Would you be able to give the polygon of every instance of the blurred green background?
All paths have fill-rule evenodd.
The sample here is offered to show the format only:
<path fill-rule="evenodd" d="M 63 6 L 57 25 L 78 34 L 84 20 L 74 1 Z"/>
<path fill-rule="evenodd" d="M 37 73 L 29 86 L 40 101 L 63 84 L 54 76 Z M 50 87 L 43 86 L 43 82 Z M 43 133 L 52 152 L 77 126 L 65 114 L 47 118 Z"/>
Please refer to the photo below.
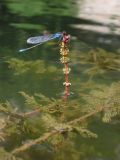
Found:
<path fill-rule="evenodd" d="M 71 90 L 74 94 L 72 98 L 77 99 L 84 90 L 82 87 L 87 84 L 93 82 L 97 85 L 109 85 L 120 80 L 117 68 L 117 57 L 120 51 L 119 44 L 120 40 L 119 31 L 116 35 L 116 25 L 113 21 L 118 15 L 111 13 L 110 18 L 112 22 L 108 24 L 106 24 L 97 21 L 97 16 L 96 20 L 80 16 L 83 14 L 83 8 L 86 3 L 92 4 L 93 2 L 82 0 L 33 0 L 35 1 L 27 0 L 22 1 L 20 0 L 1 0 L 0 3 L 0 98 L 2 102 L 9 100 L 11 104 L 18 107 L 22 110 L 24 110 L 23 100 L 18 92 L 23 91 L 31 95 L 35 93 L 41 93 L 48 97 L 59 98 L 64 89 L 62 85 L 64 78 L 62 71 L 63 66 L 59 62 L 60 59 L 58 42 L 57 40 L 49 42 L 27 52 L 21 53 L 18 52 L 20 48 L 29 47 L 25 42 L 28 37 L 41 35 L 46 31 L 50 33 L 60 32 L 64 30 L 71 35 L 70 50 L 71 65 L 70 82 L 72 83 Z M 92 127 L 97 131 L 99 138 L 94 140 L 83 139 L 78 137 L 76 141 L 76 146 L 74 146 L 74 151 L 70 151 L 64 148 L 64 153 L 60 160 L 64 159 L 68 156 L 69 152 L 74 152 L 73 157 L 69 157 L 69 160 L 120 160 L 120 130 L 118 122 L 113 127 L 113 124 L 103 124 L 95 120 Z M 39 155 L 37 152 L 31 156 L 33 160 L 43 159 L 45 160 L 56 159 L 56 155 L 54 153 L 44 152 Z M 93 68 L 89 62 L 90 58 L 94 59 L 94 55 L 99 61 L 99 67 Z M 98 16 L 102 16 L 103 20 L 106 17 L 105 13 L 99 13 Z M 103 27 L 99 32 L 97 29 L 91 31 L 91 28 L 97 28 L 99 27 Z M 109 57 L 109 61 L 102 63 L 106 57 Z M 95 87 L 93 86 L 88 86 L 88 91 Z M 106 34 L 104 27 L 107 27 L 108 31 Z M 85 27 L 86 25 L 90 27 L 87 30 Z M 91 74 L 89 68 L 93 69 Z M 90 15 L 91 11 L 85 15 Z M 115 63 L 111 60 L 115 58 Z M 112 70 L 108 69 L 113 66 Z"/>

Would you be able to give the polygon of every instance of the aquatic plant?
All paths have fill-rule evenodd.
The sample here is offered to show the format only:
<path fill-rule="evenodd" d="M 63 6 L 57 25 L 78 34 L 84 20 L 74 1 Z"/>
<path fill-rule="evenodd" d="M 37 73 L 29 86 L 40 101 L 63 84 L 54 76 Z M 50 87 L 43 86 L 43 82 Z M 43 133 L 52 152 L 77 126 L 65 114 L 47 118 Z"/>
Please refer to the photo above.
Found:
<path fill-rule="evenodd" d="M 12 136 L 17 137 L 17 143 L 11 146 L 11 151 L 8 155 L 8 157 L 12 155 L 13 157 L 24 151 L 29 150 L 31 147 L 41 143 L 44 147 L 46 141 L 54 150 L 57 150 L 74 136 L 79 134 L 84 137 L 93 138 L 97 138 L 97 134 L 90 130 L 91 117 L 97 117 L 105 123 L 109 123 L 120 115 L 120 82 L 116 82 L 118 83 L 114 83 L 109 87 L 104 87 L 103 89 L 96 91 L 97 90 L 92 91 L 87 95 L 83 95 L 82 98 L 86 102 L 83 104 L 78 101 L 74 100 L 70 100 L 67 102 L 60 99 L 57 100 L 52 98 L 48 98 L 40 94 L 35 94 L 34 96 L 30 96 L 24 92 L 20 92 L 21 95 L 24 96 L 25 100 L 26 112 L 22 113 L 17 109 L 13 109 L 12 105 L 8 101 L 0 104 L 0 111 L 3 116 L 4 124 L 1 128 L 0 132 L 2 135 L 1 141 L 8 141 Z M 24 153 L 23 156 L 24 158 Z"/>

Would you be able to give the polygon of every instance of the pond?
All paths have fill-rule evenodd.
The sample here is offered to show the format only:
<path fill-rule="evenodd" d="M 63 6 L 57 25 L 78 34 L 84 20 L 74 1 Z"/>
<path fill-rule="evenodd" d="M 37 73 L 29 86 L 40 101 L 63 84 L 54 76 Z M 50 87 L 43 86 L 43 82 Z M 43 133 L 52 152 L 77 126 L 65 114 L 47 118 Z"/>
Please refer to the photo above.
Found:
<path fill-rule="evenodd" d="M 50 1 L 48 0 L 33 0 L 35 1 L 25 0 L 22 2 L 18 0 L 6 0 L 0 2 L 0 67 L 0 98 L 1 102 L 9 101 L 13 106 L 19 108 L 20 111 L 26 111 L 24 107 L 24 100 L 19 92 L 22 91 L 30 95 L 34 95 L 36 93 L 40 93 L 47 97 L 52 98 L 59 99 L 64 90 L 63 81 L 64 83 L 64 75 L 62 71 L 63 66 L 60 62 L 59 45 L 57 40 L 51 41 L 25 52 L 19 52 L 19 49 L 29 47 L 31 46 L 26 43 L 26 38 L 33 36 L 39 36 L 45 32 L 52 33 L 60 32 L 65 30 L 71 35 L 70 48 L 70 65 L 71 71 L 69 77 L 71 84 L 70 90 L 74 93 L 68 99 L 78 100 L 80 95 L 84 94 L 86 91 L 81 87 L 86 85 L 94 79 L 96 85 L 110 85 L 114 82 L 119 82 L 119 76 L 118 71 L 110 71 L 102 75 L 102 74 L 96 76 L 96 73 L 91 74 L 88 69 L 92 66 L 87 63 L 86 57 L 94 50 L 104 55 L 110 54 L 118 56 L 119 50 L 119 35 L 100 33 L 100 32 L 88 30 L 75 26 L 79 25 L 83 26 L 87 24 L 94 27 L 98 23 L 84 17 L 78 17 L 79 7 L 77 4 L 81 5 L 80 9 L 85 1 L 78 2 L 78 1 L 65 0 L 64 3 L 59 0 Z M 120 160 L 120 132 L 119 123 L 115 123 L 105 124 L 99 121 L 98 117 L 91 120 L 91 129 L 98 134 L 98 138 L 96 139 L 83 138 L 78 136 L 72 140 L 76 143 L 73 146 L 72 142 L 67 144 L 60 150 L 56 153 L 50 148 L 39 145 L 31 152 L 28 151 L 28 156 L 24 157 L 24 160 L 36 160 L 41 159 L 48 160 L 52 159 L 59 160 L 101 160 Z M 10 151 L 13 142 L 9 142 L 3 145 Z M 88 90 L 92 90 L 92 87 L 88 86 Z M 85 74 L 85 70 L 88 70 L 88 74 Z M 10 141 L 14 141 L 14 138 Z"/>

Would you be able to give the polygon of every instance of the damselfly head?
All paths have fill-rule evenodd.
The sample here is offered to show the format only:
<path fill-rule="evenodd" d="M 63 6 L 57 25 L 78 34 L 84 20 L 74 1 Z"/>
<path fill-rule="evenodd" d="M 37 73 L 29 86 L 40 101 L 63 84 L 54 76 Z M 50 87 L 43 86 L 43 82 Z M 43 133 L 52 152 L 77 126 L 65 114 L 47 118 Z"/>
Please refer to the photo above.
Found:
<path fill-rule="evenodd" d="M 63 36 L 67 35 L 66 31 L 64 31 L 62 32 Z"/>

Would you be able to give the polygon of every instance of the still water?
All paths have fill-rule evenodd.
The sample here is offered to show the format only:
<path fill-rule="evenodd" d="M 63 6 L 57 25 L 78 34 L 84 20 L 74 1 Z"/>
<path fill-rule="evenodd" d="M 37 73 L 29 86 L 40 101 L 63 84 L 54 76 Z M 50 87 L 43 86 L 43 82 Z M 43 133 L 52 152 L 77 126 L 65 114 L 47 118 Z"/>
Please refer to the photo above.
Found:
<path fill-rule="evenodd" d="M 117 53 L 119 46 L 117 43 L 111 43 L 116 41 L 120 38 L 112 35 L 104 35 L 101 33 L 93 32 L 71 26 L 73 25 L 82 24 L 86 24 L 95 25 L 95 22 L 81 18 L 78 18 L 79 9 L 76 2 L 67 0 L 63 3 L 58 0 L 53 3 L 49 1 L 45 0 L 44 1 L 38 0 L 31 2 L 30 0 L 26 0 L 23 2 L 15 0 L 13 1 L 1 1 L 0 4 L 0 98 L 3 103 L 6 100 L 10 101 L 11 104 L 18 107 L 22 110 L 24 110 L 23 104 L 23 100 L 19 94 L 20 90 L 32 95 L 35 93 L 41 93 L 48 97 L 59 98 L 64 89 L 62 85 L 64 81 L 62 70 L 63 65 L 59 63 L 59 57 L 60 59 L 58 41 L 53 41 L 42 45 L 27 52 L 23 53 L 19 53 L 18 51 L 20 48 L 29 47 L 26 43 L 26 39 L 31 36 L 37 36 L 44 33 L 46 30 L 50 33 L 53 33 L 65 30 L 71 34 L 71 44 L 70 49 L 72 54 L 71 59 L 71 69 L 70 78 L 72 85 L 71 90 L 74 94 L 73 98 L 77 98 L 77 88 L 81 82 L 86 81 L 88 77 L 82 74 L 82 70 L 87 66 L 81 66 L 78 62 L 77 54 L 74 54 L 74 52 L 80 54 L 89 50 L 90 49 L 97 47 L 104 49 L 107 51 L 113 51 Z M 76 146 L 74 146 L 74 151 L 65 149 L 61 154 L 58 154 L 62 156 L 58 160 L 63 160 L 67 159 L 72 160 L 119 160 L 120 156 L 120 133 L 119 124 L 103 124 L 94 120 L 92 127 L 97 133 L 99 137 L 96 139 L 84 139 L 78 136 L 76 140 Z M 46 149 L 39 146 L 37 147 L 41 148 L 41 153 L 39 156 L 39 151 L 36 150 L 34 154 L 30 153 L 32 160 L 44 159 L 48 160 L 52 159 L 56 159 L 57 155 L 53 152 L 51 148 L 46 150 Z M 114 76 L 107 79 L 108 83 L 119 80 Z M 107 83 L 105 78 L 101 78 L 99 83 Z M 13 65 L 18 63 L 18 59 L 21 65 L 17 67 Z M 107 40 L 111 40 L 109 44 L 103 43 Z M 25 67 L 25 62 L 28 62 L 29 67 Z M 69 152 L 73 152 L 72 157 L 69 157 Z M 14 63 L 10 66 L 9 60 Z M 100 38 L 102 38 L 102 43 L 100 42 Z M 78 155 L 77 157 L 74 155 Z"/>

